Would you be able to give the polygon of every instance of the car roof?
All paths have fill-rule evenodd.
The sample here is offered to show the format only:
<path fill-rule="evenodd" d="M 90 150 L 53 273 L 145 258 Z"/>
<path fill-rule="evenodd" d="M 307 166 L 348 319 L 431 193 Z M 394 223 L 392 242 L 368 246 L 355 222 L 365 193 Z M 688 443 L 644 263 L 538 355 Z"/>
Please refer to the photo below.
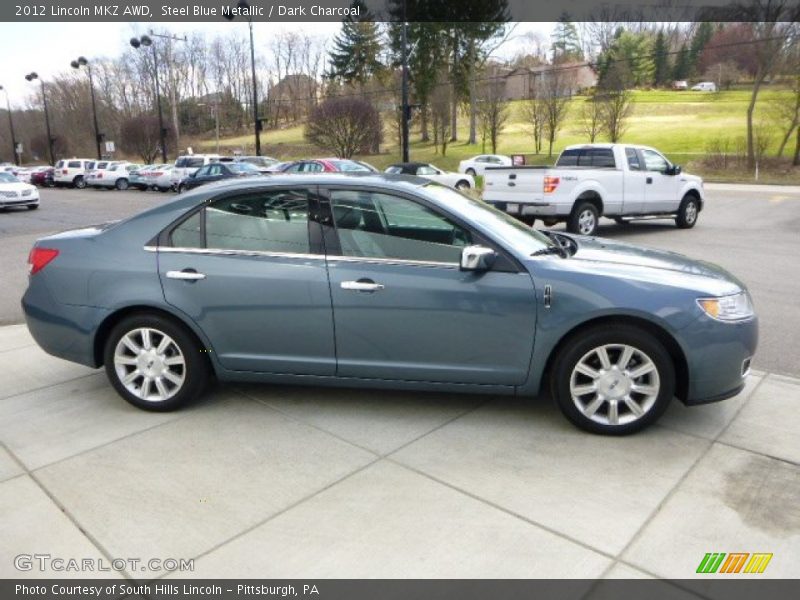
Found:
<path fill-rule="evenodd" d="M 353 184 L 361 187 L 378 186 L 391 188 L 397 191 L 409 190 L 430 184 L 430 180 L 420 177 L 409 175 L 363 172 L 333 173 L 284 174 L 268 177 L 261 175 L 255 175 L 251 177 L 227 179 L 219 182 L 203 185 L 192 191 L 205 192 L 213 190 L 217 192 L 251 188 L 255 185 L 259 187 L 290 186 L 295 185 L 306 187 L 312 185 L 342 185 Z"/>

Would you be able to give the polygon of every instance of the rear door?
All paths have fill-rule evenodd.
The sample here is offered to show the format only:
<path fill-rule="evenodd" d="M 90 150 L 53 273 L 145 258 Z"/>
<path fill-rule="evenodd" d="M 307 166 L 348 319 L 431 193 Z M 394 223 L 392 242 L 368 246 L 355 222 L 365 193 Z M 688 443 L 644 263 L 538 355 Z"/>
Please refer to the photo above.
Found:
<path fill-rule="evenodd" d="M 211 202 L 189 216 L 159 240 L 159 273 L 166 301 L 191 318 L 207 335 L 220 363 L 229 370 L 285 374 L 332 375 L 336 372 L 330 293 L 326 266 L 319 234 L 319 224 L 309 218 L 310 203 L 315 202 L 313 188 L 293 186 L 256 190 L 229 194 Z"/>
<path fill-rule="evenodd" d="M 535 295 L 531 276 L 506 257 L 498 261 L 492 271 L 481 273 L 460 271 L 459 260 L 463 246 L 489 242 L 422 201 L 409 196 L 341 186 L 327 191 L 335 224 L 333 236 L 326 237 L 339 376 L 346 377 L 430 382 L 511 385 L 521 385 L 527 378 L 535 331 L 536 313 Z"/>
<path fill-rule="evenodd" d="M 624 173 L 623 191 L 624 195 L 623 209 L 622 214 L 637 214 L 646 212 L 646 179 L 651 176 L 645 172 L 643 162 L 636 148 L 630 147 L 624 147 L 627 169 Z"/>

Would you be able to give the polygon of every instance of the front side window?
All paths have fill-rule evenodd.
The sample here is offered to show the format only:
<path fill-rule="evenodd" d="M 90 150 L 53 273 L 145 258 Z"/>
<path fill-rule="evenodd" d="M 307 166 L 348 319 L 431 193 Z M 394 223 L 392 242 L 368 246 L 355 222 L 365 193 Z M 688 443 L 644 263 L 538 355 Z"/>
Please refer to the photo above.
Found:
<path fill-rule="evenodd" d="M 334 218 L 343 255 L 355 257 L 396 259 L 433 262 L 459 263 L 462 248 L 472 243 L 471 233 L 427 207 L 408 199 L 381 193 L 365 191 L 333 190 L 331 196 Z"/>
<path fill-rule="evenodd" d="M 222 250 L 257 251 L 308 254 L 310 250 L 308 231 L 308 193 L 304 190 L 293 190 L 289 189 L 256 192 L 219 199 L 186 219 L 171 231 L 172 246 L 187 248 L 202 248 Z M 203 236 L 203 218 L 205 227 Z"/>
<path fill-rule="evenodd" d="M 420 166 L 417 170 L 417 175 L 433 175 L 437 174 L 437 172 L 433 167 L 426 165 L 422 165 L 424 166 Z"/>
<path fill-rule="evenodd" d="M 663 173 L 667 171 L 669 164 L 665 158 L 653 150 L 644 149 L 642 152 L 644 158 L 646 170 L 649 171 L 655 171 Z"/>

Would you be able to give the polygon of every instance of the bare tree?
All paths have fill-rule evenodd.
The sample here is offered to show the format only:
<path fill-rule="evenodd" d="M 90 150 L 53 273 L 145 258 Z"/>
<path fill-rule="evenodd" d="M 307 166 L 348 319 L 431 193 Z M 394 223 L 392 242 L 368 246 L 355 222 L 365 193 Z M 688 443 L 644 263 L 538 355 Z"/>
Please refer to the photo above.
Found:
<path fill-rule="evenodd" d="M 595 97 L 595 101 L 600 103 L 599 109 L 601 117 L 601 129 L 613 144 L 617 142 L 622 138 L 627 128 L 628 121 L 633 109 L 631 93 L 628 89 L 628 79 L 629 71 L 618 63 L 614 63 L 610 66 L 602 86 Z"/>
<path fill-rule="evenodd" d="M 368 101 L 358 98 L 329 98 L 312 110 L 305 128 L 305 136 L 308 141 L 343 158 L 349 158 L 358 153 L 367 153 L 379 143 L 382 137 L 382 126 L 379 113 Z"/>
<path fill-rule="evenodd" d="M 452 89 L 445 76 L 440 75 L 438 83 L 434 88 L 429 99 L 432 127 L 434 134 L 434 146 L 437 152 L 441 149 L 441 155 L 445 157 L 448 144 L 451 140 L 451 103 Z"/>
<path fill-rule="evenodd" d="M 160 150 L 159 121 L 156 117 L 145 115 L 128 119 L 122 123 L 120 132 L 121 136 L 120 149 L 125 152 L 139 156 L 145 164 L 153 163 Z M 165 124 L 167 141 L 174 137 L 172 130 Z"/>
<path fill-rule="evenodd" d="M 602 119 L 601 103 L 593 95 L 581 103 L 580 123 L 581 127 L 581 132 L 585 133 L 591 143 L 594 143 L 601 131 Z"/>
<path fill-rule="evenodd" d="M 568 105 L 574 81 L 572 71 L 564 71 L 553 68 L 542 73 L 541 95 L 544 112 L 544 133 L 548 142 L 548 156 L 552 156 L 553 144 L 562 125 L 568 109 Z"/>
<path fill-rule="evenodd" d="M 540 153 L 544 136 L 545 110 L 541 87 L 535 79 L 530 96 L 523 101 L 522 110 L 523 117 L 531 131 L 534 142 L 534 149 L 536 154 Z"/>
<path fill-rule="evenodd" d="M 482 151 L 486 152 L 486 140 L 490 141 L 492 153 L 496 153 L 499 139 L 508 119 L 508 107 L 503 95 L 504 89 L 504 84 L 502 80 L 492 80 L 484 81 L 480 86 L 477 98 L 477 116 L 483 147 Z"/>

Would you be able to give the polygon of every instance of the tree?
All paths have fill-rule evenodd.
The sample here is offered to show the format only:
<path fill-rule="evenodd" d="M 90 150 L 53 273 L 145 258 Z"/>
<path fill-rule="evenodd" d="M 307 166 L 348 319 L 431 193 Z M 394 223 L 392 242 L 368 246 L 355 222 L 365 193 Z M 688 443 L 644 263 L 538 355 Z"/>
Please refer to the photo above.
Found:
<path fill-rule="evenodd" d="M 714 33 L 714 28 L 711 22 L 703 21 L 699 23 L 691 42 L 688 54 L 689 70 L 689 74 L 701 72 L 699 68 L 698 62 L 704 49 L 711 39 Z"/>
<path fill-rule="evenodd" d="M 670 80 L 670 68 L 667 42 L 663 30 L 659 30 L 656 36 L 653 49 L 653 65 L 654 69 L 653 78 L 655 86 L 659 87 L 668 85 Z"/>
<path fill-rule="evenodd" d="M 156 116 L 144 115 L 129 118 L 122 123 L 120 130 L 121 139 L 119 145 L 120 149 L 124 152 L 139 156 L 145 164 L 151 164 L 160 152 L 159 120 Z M 165 123 L 165 138 L 168 146 L 173 137 L 173 130 Z"/>
<path fill-rule="evenodd" d="M 552 151 L 554 142 L 566 116 L 572 87 L 572 72 L 563 71 L 556 68 L 552 68 L 542 73 L 542 104 L 544 111 L 544 133 L 548 142 L 548 156 L 552 156 Z"/>
<path fill-rule="evenodd" d="M 440 76 L 438 85 L 435 86 L 431 96 L 430 104 L 431 108 L 432 126 L 434 134 L 434 146 L 437 153 L 441 148 L 441 155 L 445 156 L 450 139 L 451 129 L 450 109 L 452 99 L 451 86 L 447 84 L 447 79 L 446 75 L 443 71 Z"/>
<path fill-rule="evenodd" d="M 330 68 L 328 74 L 329 78 L 357 85 L 362 88 L 369 79 L 382 73 L 384 66 L 378 58 L 382 50 L 381 33 L 378 25 L 362 0 L 355 0 L 350 6 L 360 8 L 360 16 L 356 19 L 349 15 L 343 20 L 341 32 L 333 39 L 333 48 L 330 53 Z"/>
<path fill-rule="evenodd" d="M 711 66 L 701 73 L 704 80 L 716 82 L 718 89 L 722 89 L 729 90 L 733 83 L 737 82 L 743 77 L 743 73 L 737 66 L 735 62 L 731 61 L 726 61 Z"/>
<path fill-rule="evenodd" d="M 690 58 L 688 49 L 685 43 L 681 47 L 678 53 L 674 64 L 673 73 L 673 79 L 678 81 L 687 79 L 689 77 L 691 68 Z"/>
<path fill-rule="evenodd" d="M 522 111 L 523 117 L 527 124 L 533 137 L 534 143 L 534 150 L 536 154 L 540 154 L 544 136 L 545 110 L 542 95 L 541 86 L 534 80 L 533 88 L 530 97 L 525 100 L 522 106 Z"/>
<path fill-rule="evenodd" d="M 485 81 L 480 87 L 477 102 L 478 120 L 482 141 L 482 152 L 486 152 L 486 145 L 487 137 L 490 142 L 492 153 L 496 153 L 499 139 L 508 119 L 508 111 L 507 104 L 503 96 L 504 86 L 502 81 L 494 80 Z"/>
<path fill-rule="evenodd" d="M 616 64 L 611 67 L 602 87 L 595 100 L 600 103 L 599 109 L 601 117 L 602 129 L 612 143 L 617 143 L 622 137 L 627 127 L 629 117 L 632 111 L 632 97 L 627 88 L 624 70 Z"/>
<path fill-rule="evenodd" d="M 339 97 L 326 100 L 311 110 L 305 130 L 305 138 L 311 143 L 342 158 L 350 158 L 355 154 L 368 152 L 382 141 L 382 127 L 380 115 L 373 105 L 363 99 L 354 97 Z"/>
<path fill-rule="evenodd" d="M 601 131 L 602 125 L 602 105 L 594 95 L 584 101 L 581 106 L 581 113 L 580 120 L 582 132 L 586 134 L 589 139 L 590 143 L 594 143 Z"/>
<path fill-rule="evenodd" d="M 580 61 L 584 58 L 578 33 L 575 25 L 570 19 L 568 13 L 563 12 L 555 26 L 554 32 L 552 38 L 553 63 L 561 63 L 573 61 Z"/>
<path fill-rule="evenodd" d="M 31 153 L 41 159 L 45 159 L 49 161 L 49 148 L 47 142 L 47 134 L 40 134 L 31 138 L 30 143 Z M 70 154 L 70 147 L 67 139 L 63 135 L 53 134 L 52 138 L 53 142 L 53 152 L 56 158 L 62 156 L 66 156 Z"/>
<path fill-rule="evenodd" d="M 775 124 L 780 127 L 782 132 L 781 139 L 776 155 L 782 157 L 786 146 L 793 134 L 800 124 L 800 75 L 795 75 L 793 79 L 792 92 L 792 101 L 788 102 L 783 98 L 776 98 L 771 101 L 771 111 Z"/>

